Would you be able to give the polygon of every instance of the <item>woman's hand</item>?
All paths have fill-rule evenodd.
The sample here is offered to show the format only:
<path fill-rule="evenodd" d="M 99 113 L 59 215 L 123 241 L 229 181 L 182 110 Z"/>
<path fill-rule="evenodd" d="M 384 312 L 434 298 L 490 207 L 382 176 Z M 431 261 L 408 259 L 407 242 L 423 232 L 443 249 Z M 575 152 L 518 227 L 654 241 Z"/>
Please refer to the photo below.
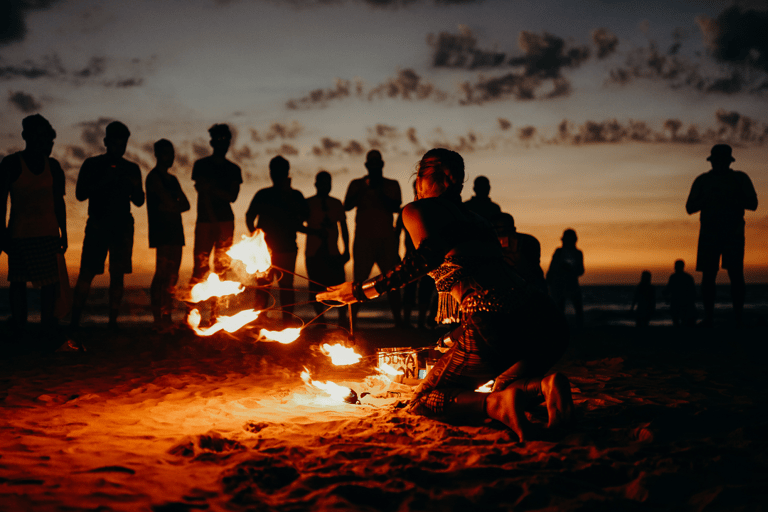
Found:
<path fill-rule="evenodd" d="M 328 288 L 325 292 L 319 293 L 316 295 L 317 301 L 328 302 L 339 302 L 345 304 L 357 302 L 353 294 L 353 282 L 347 282 L 340 285 L 332 286 Z"/>

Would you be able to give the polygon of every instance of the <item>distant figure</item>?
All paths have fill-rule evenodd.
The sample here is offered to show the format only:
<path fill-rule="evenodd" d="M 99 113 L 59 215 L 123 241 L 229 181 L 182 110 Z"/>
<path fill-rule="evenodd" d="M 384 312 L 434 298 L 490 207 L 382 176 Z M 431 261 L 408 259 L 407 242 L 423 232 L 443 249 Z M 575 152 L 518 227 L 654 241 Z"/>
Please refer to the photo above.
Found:
<path fill-rule="evenodd" d="M 486 219 L 487 221 L 492 222 L 495 217 L 501 213 L 501 209 L 499 205 L 490 200 L 489 194 L 491 188 L 489 179 L 484 176 L 478 176 L 474 181 L 473 189 L 476 194 L 471 198 L 463 203 L 471 211 Z"/>
<path fill-rule="evenodd" d="M 88 216 L 83 243 L 80 270 L 74 293 L 71 325 L 74 329 L 79 326 L 80 319 L 94 276 L 104 273 L 104 263 L 108 253 L 110 278 L 109 299 L 109 327 L 117 330 L 117 319 L 124 289 L 124 275 L 132 273 L 132 253 L 134 233 L 134 221 L 131 211 L 131 203 L 138 207 L 144 204 L 145 198 L 139 166 L 123 158 L 130 135 L 128 128 L 122 122 L 114 121 L 107 126 L 104 141 L 107 153 L 86 159 L 81 166 L 76 185 L 76 198 L 80 201 L 88 201 Z"/>
<path fill-rule="evenodd" d="M 231 206 L 237 199 L 243 179 L 240 167 L 225 158 L 231 143 L 231 132 L 227 124 L 216 124 L 208 129 L 213 155 L 197 160 L 194 164 L 191 176 L 198 194 L 197 209 L 197 219 L 195 228 L 194 257 L 191 284 L 204 280 L 211 269 L 211 255 L 213 251 L 213 271 L 220 276 L 224 276 L 230 267 L 230 259 L 226 252 L 232 245 L 234 230 L 234 216 Z"/>
<path fill-rule="evenodd" d="M 693 277 L 684 270 L 685 264 L 683 260 L 677 260 L 674 265 L 675 272 L 669 278 L 668 283 L 664 289 L 663 294 L 670 306 L 670 311 L 674 326 L 690 326 L 694 325 L 696 316 L 696 294 L 695 285 Z"/>
<path fill-rule="evenodd" d="M 656 305 L 656 293 L 655 286 L 651 284 L 651 280 L 652 274 L 648 271 L 643 271 L 641 275 L 641 281 L 636 287 L 631 306 L 629 311 L 635 311 L 635 319 L 637 328 L 643 328 L 647 327 L 655 311 Z"/>
<path fill-rule="evenodd" d="M 176 177 L 168 172 L 175 160 L 175 152 L 172 143 L 164 138 L 154 143 L 154 152 L 157 162 L 155 168 L 151 170 L 146 179 L 147 210 L 148 222 L 149 248 L 156 248 L 156 269 L 151 285 L 151 303 L 155 326 L 159 328 L 167 328 L 172 325 L 173 296 L 178 279 L 183 247 L 185 242 L 181 213 L 190 210 L 190 204 Z"/>
<path fill-rule="evenodd" d="M 347 212 L 357 208 L 355 223 L 355 235 L 353 248 L 354 270 L 354 280 L 361 282 L 368 278 L 375 263 L 384 274 L 399 263 L 399 240 L 394 225 L 393 215 L 399 212 L 402 199 L 401 191 L 398 181 L 382 177 L 384 164 L 381 154 L 378 150 L 372 150 L 367 153 L 365 165 L 369 176 L 351 181 L 347 190 L 343 206 Z M 402 326 L 401 314 L 400 290 L 393 290 L 387 294 L 396 327 Z M 352 312 L 354 321 L 360 305 L 353 305 Z"/>
<path fill-rule="evenodd" d="M 270 177 L 274 186 L 259 190 L 253 197 L 245 217 L 247 228 L 251 234 L 258 228 L 264 231 L 266 243 L 270 251 L 273 268 L 285 270 L 278 281 L 280 301 L 283 311 L 290 313 L 294 311 L 295 295 L 293 288 L 293 281 L 298 248 L 296 242 L 296 233 L 306 231 L 303 225 L 309 214 L 307 203 L 300 191 L 291 188 L 290 163 L 281 156 L 276 156 L 269 163 Z M 257 294 L 257 310 L 266 307 L 262 294 Z M 274 278 L 271 271 L 267 279 L 270 284 Z M 254 224 L 258 217 L 258 225 Z"/>
<path fill-rule="evenodd" d="M 349 234 L 346 222 L 346 214 L 341 200 L 329 196 L 332 186 L 332 178 L 329 172 L 321 171 L 316 174 L 315 186 L 317 194 L 307 199 L 308 211 L 305 259 L 308 276 L 312 281 L 309 285 L 310 291 L 315 292 L 324 291 L 326 287 L 340 284 L 346 281 L 344 265 L 350 260 Z M 339 313 L 338 324 L 346 327 L 346 307 L 335 308 Z M 319 315 L 327 308 L 318 302 L 312 302 L 316 312 Z M 339 232 L 344 245 L 344 251 L 340 253 L 338 247 Z M 322 315 L 318 320 L 322 322 Z"/>
<path fill-rule="evenodd" d="M 555 250 L 546 276 L 546 280 L 552 297 L 561 310 L 565 311 L 566 300 L 570 300 L 575 310 L 577 325 L 583 325 L 583 314 L 582 295 L 578 280 L 579 276 L 584 275 L 583 252 L 576 248 L 577 236 L 573 229 L 565 229 L 562 238 L 562 246 Z"/>
<path fill-rule="evenodd" d="M 47 328 L 55 329 L 56 323 L 54 311 L 59 282 L 58 254 L 66 252 L 68 244 L 64 198 L 65 190 L 65 176 L 60 165 L 55 159 L 49 158 L 52 150 L 56 133 L 50 124 L 43 116 L 36 114 L 22 120 L 22 136 L 26 145 L 24 150 L 7 156 L 0 163 L 0 194 L 2 206 L 2 222 L 0 226 L 0 252 L 5 251 L 8 255 L 8 279 L 10 286 L 11 325 L 17 335 L 21 335 L 27 322 L 27 281 L 41 287 L 41 323 Z M 6 213 L 9 194 L 11 199 L 10 218 L 6 228 Z"/>
<path fill-rule="evenodd" d="M 727 270 L 731 284 L 731 292 L 736 323 L 741 323 L 745 293 L 745 282 L 743 268 L 745 241 L 745 227 L 744 210 L 756 210 L 758 204 L 756 192 L 749 177 L 743 172 L 730 169 L 730 164 L 735 160 L 732 156 L 732 148 L 725 144 L 718 144 L 712 147 L 710 156 L 706 159 L 711 162 L 712 170 L 697 177 L 692 186 L 686 205 L 687 214 L 700 213 L 700 231 L 698 245 L 696 270 L 702 272 L 702 292 L 704 308 L 704 325 L 712 325 L 714 316 L 715 282 L 722 255 L 722 267 Z"/>
<path fill-rule="evenodd" d="M 492 225 L 502 247 L 505 261 L 511 266 L 530 284 L 538 288 L 546 294 L 547 287 L 543 272 L 540 265 L 541 250 L 539 241 L 532 235 L 517 232 L 513 216 L 502 212 L 493 218 Z"/>

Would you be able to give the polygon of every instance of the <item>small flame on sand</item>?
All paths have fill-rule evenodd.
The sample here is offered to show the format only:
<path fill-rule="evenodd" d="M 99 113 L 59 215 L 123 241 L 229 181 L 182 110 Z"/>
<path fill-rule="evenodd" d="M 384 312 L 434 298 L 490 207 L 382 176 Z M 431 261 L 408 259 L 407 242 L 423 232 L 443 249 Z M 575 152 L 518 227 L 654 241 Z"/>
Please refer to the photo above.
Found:
<path fill-rule="evenodd" d="M 337 344 L 332 346 L 326 343 L 321 346 L 321 348 L 324 354 L 330 356 L 333 364 L 338 366 L 351 365 L 359 362 L 362 356 L 358 354 L 351 348 L 345 347 L 341 344 Z"/>
<path fill-rule="evenodd" d="M 400 375 L 404 375 L 403 370 L 399 370 L 386 363 L 382 362 L 378 365 L 377 369 L 380 373 L 393 376 Z"/>
<path fill-rule="evenodd" d="M 249 274 L 265 273 L 271 268 L 271 257 L 268 248 L 264 239 L 264 232 L 258 228 L 252 236 L 242 235 L 241 241 L 233 245 L 227 252 L 230 257 L 240 261 L 245 265 L 246 271 Z"/>
<path fill-rule="evenodd" d="M 299 336 L 302 328 L 287 328 L 280 331 L 272 331 L 264 329 L 261 329 L 259 334 L 261 339 L 262 338 L 269 341 L 276 341 L 283 344 L 288 344 L 294 342 Z"/>
<path fill-rule="evenodd" d="M 206 328 L 200 328 L 201 318 L 201 313 L 196 309 L 192 309 L 188 315 L 187 320 L 190 327 L 200 336 L 209 336 L 219 331 L 224 330 L 227 332 L 232 333 L 243 327 L 245 325 L 257 319 L 261 311 L 251 309 L 242 311 L 232 316 L 222 316 L 218 317 L 216 323 Z"/>
<path fill-rule="evenodd" d="M 334 402 L 344 403 L 346 398 L 352 393 L 351 389 L 334 383 L 330 381 L 323 382 L 312 380 L 309 370 L 305 367 L 303 372 L 301 373 L 301 377 L 304 382 L 309 385 L 324 391 L 329 395 Z"/>
<path fill-rule="evenodd" d="M 485 393 L 489 393 L 492 391 L 492 387 L 494 383 L 494 380 L 490 380 L 485 384 L 476 389 L 475 392 Z"/>
<path fill-rule="evenodd" d="M 218 297 L 239 294 L 245 290 L 244 286 L 240 283 L 233 281 L 221 281 L 217 274 L 211 273 L 206 280 L 195 284 L 190 291 L 190 298 L 187 302 L 198 303 L 212 297 Z"/>

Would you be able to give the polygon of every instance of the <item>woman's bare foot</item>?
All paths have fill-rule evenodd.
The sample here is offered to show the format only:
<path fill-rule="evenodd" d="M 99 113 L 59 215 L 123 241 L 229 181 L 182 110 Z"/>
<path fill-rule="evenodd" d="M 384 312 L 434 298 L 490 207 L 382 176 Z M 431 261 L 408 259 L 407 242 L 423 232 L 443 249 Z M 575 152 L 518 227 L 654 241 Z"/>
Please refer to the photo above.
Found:
<path fill-rule="evenodd" d="M 515 432 L 521 441 L 525 441 L 533 427 L 526 417 L 524 409 L 525 400 L 524 394 L 521 390 L 513 388 L 508 388 L 502 391 L 490 393 L 487 398 L 486 405 L 486 411 L 489 417 L 502 422 Z"/>
<path fill-rule="evenodd" d="M 571 393 L 570 383 L 567 377 L 560 373 L 555 373 L 542 379 L 541 384 L 541 391 L 544 396 L 549 418 L 548 429 L 571 421 L 573 414 L 574 406 Z"/>

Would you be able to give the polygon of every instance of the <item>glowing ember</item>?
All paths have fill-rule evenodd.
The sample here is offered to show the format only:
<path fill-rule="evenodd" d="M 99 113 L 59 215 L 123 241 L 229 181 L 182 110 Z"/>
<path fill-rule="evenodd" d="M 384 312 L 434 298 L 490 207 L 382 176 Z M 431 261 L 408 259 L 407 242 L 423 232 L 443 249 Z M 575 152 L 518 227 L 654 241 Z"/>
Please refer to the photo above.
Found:
<path fill-rule="evenodd" d="M 301 375 L 302 380 L 307 384 L 326 392 L 334 402 L 342 403 L 346 402 L 349 403 L 347 400 L 354 392 L 349 388 L 336 384 L 330 381 L 322 382 L 313 380 L 310 375 L 309 370 L 305 367 Z"/>
<path fill-rule="evenodd" d="M 209 336 L 219 331 L 224 330 L 227 332 L 232 333 L 243 327 L 245 325 L 257 319 L 261 311 L 251 309 L 242 311 L 232 316 L 219 316 L 215 324 L 206 328 L 200 328 L 201 314 L 197 309 L 194 309 L 188 314 L 187 321 L 191 328 L 200 336 Z"/>
<path fill-rule="evenodd" d="M 212 297 L 218 297 L 239 294 L 245 290 L 242 284 L 234 281 L 220 281 L 219 277 L 216 273 L 211 273 L 206 280 L 195 284 L 190 291 L 190 298 L 187 302 L 198 303 Z"/>
<path fill-rule="evenodd" d="M 333 364 L 338 366 L 349 365 L 359 362 L 362 356 L 354 352 L 354 349 L 345 347 L 340 344 L 334 345 L 332 346 L 326 343 L 321 348 L 324 354 L 330 356 Z"/>
<path fill-rule="evenodd" d="M 264 329 L 261 329 L 259 334 L 261 339 L 262 338 L 269 341 L 276 341 L 283 344 L 288 344 L 294 341 L 299 337 L 301 330 L 300 328 L 287 328 L 280 331 L 272 331 Z"/>
<path fill-rule="evenodd" d="M 492 387 L 494 382 L 494 380 L 490 380 L 490 381 L 476 389 L 475 392 L 485 393 L 489 393 L 492 391 Z"/>
<path fill-rule="evenodd" d="M 384 362 L 380 362 L 377 368 L 377 370 L 384 374 L 392 376 L 400 375 L 404 374 L 403 370 L 399 370 Z"/>
<path fill-rule="evenodd" d="M 271 266 L 271 257 L 264 238 L 264 231 L 257 229 L 252 236 L 242 235 L 241 241 L 233 245 L 226 253 L 232 258 L 241 261 L 244 265 L 248 274 L 266 273 Z"/>

